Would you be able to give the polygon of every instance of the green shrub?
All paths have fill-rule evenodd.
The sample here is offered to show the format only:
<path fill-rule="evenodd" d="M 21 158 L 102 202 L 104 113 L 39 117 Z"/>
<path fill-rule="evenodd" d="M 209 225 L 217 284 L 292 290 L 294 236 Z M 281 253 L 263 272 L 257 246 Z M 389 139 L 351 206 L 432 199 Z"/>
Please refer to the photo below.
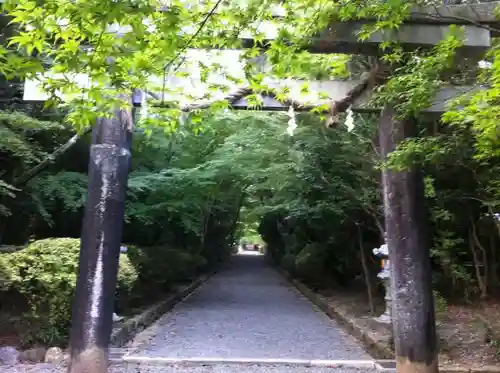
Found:
<path fill-rule="evenodd" d="M 10 261 L 8 260 L 10 253 L 0 253 L 0 293 L 6 292 L 10 290 L 12 285 L 12 279 L 15 273 L 15 269 L 10 265 Z"/>
<path fill-rule="evenodd" d="M 443 315 L 447 313 L 448 311 L 448 305 L 446 300 L 437 290 L 433 290 L 434 299 L 435 305 L 435 311 L 437 315 Z"/>
<path fill-rule="evenodd" d="M 294 254 L 290 253 L 286 253 L 281 259 L 280 264 L 280 266 L 288 272 L 291 276 L 295 276 L 296 274 L 296 268 L 295 263 L 296 257 Z"/>
<path fill-rule="evenodd" d="M 143 296 L 149 295 L 155 296 L 169 290 L 177 282 L 192 279 L 206 263 L 204 258 L 199 255 L 193 255 L 187 251 L 159 246 L 139 248 L 130 244 L 128 254 L 130 259 L 138 273 L 140 286 L 144 291 Z"/>
<path fill-rule="evenodd" d="M 315 286 L 321 283 L 325 274 L 325 250 L 317 244 L 310 243 L 306 245 L 297 255 L 295 261 L 295 265 L 298 276 L 306 282 Z"/>
<path fill-rule="evenodd" d="M 138 280 L 139 278 L 138 273 L 132 263 L 127 254 L 120 254 L 119 267 L 117 282 L 117 286 L 115 296 L 116 304 L 115 306 L 121 311 L 122 306 L 126 306 L 134 295 L 134 291 L 137 290 Z"/>
<path fill-rule="evenodd" d="M 39 343 L 54 345 L 64 344 L 68 337 L 71 319 L 71 305 L 76 283 L 76 278 L 78 263 L 80 240 L 71 238 L 52 238 L 32 242 L 24 249 L 14 253 L 0 255 L 0 267 L 9 269 L 5 276 L 1 290 L 18 292 L 27 300 L 28 310 L 24 316 L 25 321 L 29 323 L 28 332 L 24 339 L 25 344 Z M 137 278 L 137 273 L 125 254 L 121 254 L 117 288 L 117 297 L 123 298 L 129 295 Z"/>
<path fill-rule="evenodd" d="M 0 254 L 0 292 L 20 294 L 26 301 L 28 309 L 23 316 L 28 332 L 23 337 L 25 344 L 40 343 L 46 345 L 62 345 L 67 341 L 71 320 L 71 305 L 76 283 L 80 240 L 69 238 L 52 238 L 33 242 L 24 249 L 14 253 Z M 163 247 L 151 247 L 141 248 L 131 245 L 127 254 L 121 254 L 116 293 L 116 306 L 120 309 L 131 305 L 134 301 L 152 299 L 165 293 L 177 282 L 192 279 L 205 264 L 204 258 L 185 251 Z"/>

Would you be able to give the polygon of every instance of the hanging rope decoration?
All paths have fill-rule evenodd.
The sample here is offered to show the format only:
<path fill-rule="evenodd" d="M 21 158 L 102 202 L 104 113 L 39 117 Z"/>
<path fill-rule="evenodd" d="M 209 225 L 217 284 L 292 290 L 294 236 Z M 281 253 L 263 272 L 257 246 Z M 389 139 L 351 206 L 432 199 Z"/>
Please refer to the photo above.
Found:
<path fill-rule="evenodd" d="M 293 106 L 291 106 L 293 105 L 289 106 L 288 115 L 290 118 L 288 122 L 287 133 L 291 136 L 295 135 L 294 134 L 294 132 L 297 127 L 296 121 L 295 118 L 295 114 Z"/>
<path fill-rule="evenodd" d="M 354 128 L 354 114 L 351 108 L 352 107 L 348 107 L 346 111 L 346 113 L 347 115 L 344 123 L 347 128 L 348 132 L 351 132 Z"/>
<path fill-rule="evenodd" d="M 335 128 L 340 124 L 345 124 L 351 131 L 353 124 L 353 117 L 352 107 L 364 94 L 369 92 L 379 85 L 384 83 L 387 80 L 388 74 L 386 70 L 378 66 L 362 74 L 360 83 L 353 88 L 343 99 L 337 101 L 333 101 L 329 107 L 327 119 L 325 124 L 327 128 Z M 288 112 L 290 117 L 289 126 L 287 130 L 292 132 L 296 129 L 295 116 L 295 109 L 301 108 L 307 110 L 311 108 L 293 100 L 286 100 L 281 104 L 289 106 Z M 231 106 L 241 99 L 254 93 L 253 89 L 246 87 L 242 87 L 236 89 L 223 98 Z M 206 102 L 186 104 L 179 109 L 184 112 L 208 108 L 221 99 Z M 347 113 L 348 117 L 344 120 L 340 119 L 343 113 Z M 156 99 L 161 99 L 151 92 L 147 93 Z M 272 92 L 266 92 L 270 97 L 277 98 Z M 165 92 L 163 90 L 161 98 L 163 102 Z M 293 113 L 293 118 L 290 114 Z"/>

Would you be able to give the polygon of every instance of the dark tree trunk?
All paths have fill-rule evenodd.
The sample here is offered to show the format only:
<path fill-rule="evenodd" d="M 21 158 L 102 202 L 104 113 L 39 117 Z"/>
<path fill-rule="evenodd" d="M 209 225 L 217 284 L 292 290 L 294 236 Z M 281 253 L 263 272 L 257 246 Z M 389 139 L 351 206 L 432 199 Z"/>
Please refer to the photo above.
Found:
<path fill-rule="evenodd" d="M 70 343 L 71 361 L 68 373 L 106 373 L 108 364 L 108 346 L 112 328 L 112 318 L 125 206 L 125 195 L 130 162 L 130 153 L 133 123 L 130 111 L 118 110 L 112 119 L 99 119 L 94 127 L 90 155 L 88 177 L 88 194 L 81 239 L 81 245 L 76 293 L 73 302 L 72 326 Z"/>
<path fill-rule="evenodd" d="M 362 266 L 363 271 L 363 275 L 365 282 L 370 310 L 370 314 L 374 316 L 375 308 L 373 299 L 373 295 L 372 280 L 370 274 L 370 272 L 366 258 L 364 250 L 363 238 L 361 229 L 358 224 L 357 228 L 358 232 L 358 243 L 359 247 L 360 259 Z"/>
<path fill-rule="evenodd" d="M 383 169 L 383 189 L 387 238 L 391 265 L 393 321 L 394 340 L 397 364 L 397 373 L 436 373 L 438 369 L 438 354 L 430 261 L 427 238 L 426 215 L 423 178 L 419 169 L 412 168 L 399 172 Z M 380 142 L 383 159 L 404 139 L 415 135 L 416 123 L 412 120 L 396 120 L 393 108 L 385 107 L 381 114 L 379 125 Z"/>
<path fill-rule="evenodd" d="M 229 244 L 233 246 L 234 240 L 234 239 L 238 225 L 239 220 L 242 206 L 245 199 L 246 194 L 245 189 L 244 187 L 239 198 L 237 207 L 235 211 L 235 215 L 232 222 L 230 230 L 229 239 Z"/>

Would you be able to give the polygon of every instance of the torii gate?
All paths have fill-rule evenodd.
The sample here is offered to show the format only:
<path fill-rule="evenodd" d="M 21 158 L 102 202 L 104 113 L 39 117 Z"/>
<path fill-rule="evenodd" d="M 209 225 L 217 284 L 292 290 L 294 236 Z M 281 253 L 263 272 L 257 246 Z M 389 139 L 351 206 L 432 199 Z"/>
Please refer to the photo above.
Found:
<path fill-rule="evenodd" d="M 70 373 L 103 373 L 107 371 L 108 347 L 112 324 L 113 300 L 125 204 L 125 193 L 130 157 L 130 144 L 133 125 L 130 113 L 120 109 L 112 119 L 99 119 L 94 127 L 89 166 L 88 198 L 83 226 L 79 271 L 73 314 Z M 384 203 L 393 282 L 393 316 L 397 369 L 400 373 L 437 373 L 437 347 L 428 251 L 423 220 L 423 184 L 417 170 L 398 172 L 383 170 Z M 406 50 L 431 47 L 441 40 L 450 24 L 475 24 L 465 26 L 465 43 L 459 52 L 469 56 L 476 56 L 490 48 L 491 32 L 482 26 L 496 23 L 493 10 L 499 3 L 449 6 L 415 9 L 406 23 L 392 33 L 377 33 L 361 44 L 354 34 L 364 22 L 336 23 L 312 40 L 308 48 L 312 53 L 336 53 L 378 55 L 380 42 L 398 39 Z M 290 105 L 305 109 L 322 103 L 315 94 L 321 90 L 328 94 L 329 100 L 344 105 L 334 105 L 338 113 L 349 106 L 358 111 L 381 111 L 379 134 L 382 154 L 385 158 L 404 138 L 412 135 L 414 126 L 411 120 L 397 121 L 392 107 L 376 108 L 366 106 L 368 93 L 365 81 L 309 82 L 313 89 L 312 98 L 292 92 L 287 103 L 282 103 L 272 96 L 264 96 L 261 110 L 287 110 Z M 442 114 L 446 102 L 461 93 L 469 91 L 471 87 L 448 87 L 439 91 L 427 113 Z M 238 109 L 250 108 L 244 96 L 251 92 L 243 86 L 239 91 L 229 96 L 231 106 Z M 32 95 L 36 88 L 28 81 L 25 100 L 41 100 L 39 93 Z M 268 84 L 281 88 L 287 85 L 298 86 L 300 81 L 275 81 Z M 145 96 L 138 91 L 133 95 L 135 104 L 141 105 Z M 252 47 L 254 43 L 253 39 L 243 37 L 243 47 Z M 271 30 L 266 40 L 272 40 L 274 36 Z M 210 104 L 205 102 L 200 107 Z"/>

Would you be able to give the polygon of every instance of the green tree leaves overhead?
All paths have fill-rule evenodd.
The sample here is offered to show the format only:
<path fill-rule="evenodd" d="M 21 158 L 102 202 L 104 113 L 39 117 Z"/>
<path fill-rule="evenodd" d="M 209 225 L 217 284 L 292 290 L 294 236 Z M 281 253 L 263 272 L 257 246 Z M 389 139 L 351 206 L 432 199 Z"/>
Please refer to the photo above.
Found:
<path fill-rule="evenodd" d="M 129 95 L 133 88 L 176 94 L 175 99 L 168 99 L 171 109 L 157 109 L 157 114 L 142 123 L 147 126 L 161 126 L 174 130 L 180 114 L 178 108 L 186 100 L 193 100 L 197 96 L 185 89 L 174 88 L 165 78 L 190 75 L 189 64 L 196 64 L 201 82 L 206 83 L 207 94 L 227 90 L 229 82 L 240 84 L 247 80 L 255 91 L 269 89 L 262 82 L 262 72 L 254 63 L 263 53 L 270 67 L 264 74 L 279 77 L 320 78 L 347 77 L 346 62 L 349 56 L 313 55 L 303 50 L 309 39 L 336 21 L 344 22 L 369 18 L 376 21 L 365 26 L 358 36 L 363 41 L 374 32 L 396 30 L 409 15 L 414 6 L 429 5 L 428 1 L 394 1 L 320 0 L 283 1 L 271 0 L 220 1 L 140 0 L 133 1 L 61 0 L 48 0 L 41 3 L 35 0 L 6 0 L 3 7 L 10 20 L 10 28 L 15 31 L 0 52 L 0 69 L 9 76 L 34 77 L 42 75 L 46 77 L 44 85 L 51 97 L 48 103 L 62 105 L 56 92 L 65 93 L 69 121 L 80 130 L 93 123 L 97 115 L 108 115 L 116 104 L 131 105 L 116 98 L 120 94 Z M 392 75 L 379 98 L 383 102 L 396 102 L 401 115 L 413 115 L 427 103 L 441 83 L 457 80 L 449 74 L 458 65 L 453 53 L 460 44 L 460 30 L 452 29 L 448 37 L 430 53 L 418 51 L 405 54 L 393 39 L 380 46 L 384 49 L 383 59 L 389 66 Z M 487 89 L 465 97 L 465 110 L 450 109 L 443 119 L 457 125 L 472 123 L 476 130 L 478 155 L 498 150 L 496 96 L 497 92 L 498 49 L 495 45 L 486 57 L 492 66 L 481 74 Z M 218 60 L 206 57 L 194 61 L 188 51 L 195 49 L 220 49 L 239 48 L 243 39 L 258 42 L 243 53 L 244 71 L 234 72 Z M 213 80 L 214 74 L 227 76 L 225 82 Z M 257 107 L 260 99 L 256 94 L 248 99 Z M 226 107 L 227 103 L 213 105 L 212 110 L 217 111 Z M 277 92 L 279 98 L 285 99 L 285 92 Z M 265 41 L 265 52 L 258 43 Z"/>

